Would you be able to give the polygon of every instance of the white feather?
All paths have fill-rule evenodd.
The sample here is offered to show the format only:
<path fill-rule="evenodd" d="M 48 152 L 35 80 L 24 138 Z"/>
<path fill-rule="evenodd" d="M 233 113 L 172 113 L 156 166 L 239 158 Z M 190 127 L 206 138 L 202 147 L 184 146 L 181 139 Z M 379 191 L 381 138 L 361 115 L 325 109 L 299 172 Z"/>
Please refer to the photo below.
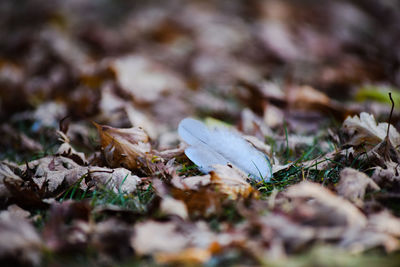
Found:
<path fill-rule="evenodd" d="M 262 180 L 269 181 L 272 175 L 270 163 L 266 155 L 256 149 L 249 143 L 241 137 L 239 133 L 230 130 L 222 127 L 210 130 L 201 122 L 190 118 L 186 118 L 179 123 L 178 132 L 184 141 L 190 145 L 185 151 L 186 156 L 197 165 L 201 171 L 206 173 L 213 170 L 213 165 L 218 164 L 225 165 L 229 163 L 234 165 L 249 175 L 253 179 L 260 181 Z"/>

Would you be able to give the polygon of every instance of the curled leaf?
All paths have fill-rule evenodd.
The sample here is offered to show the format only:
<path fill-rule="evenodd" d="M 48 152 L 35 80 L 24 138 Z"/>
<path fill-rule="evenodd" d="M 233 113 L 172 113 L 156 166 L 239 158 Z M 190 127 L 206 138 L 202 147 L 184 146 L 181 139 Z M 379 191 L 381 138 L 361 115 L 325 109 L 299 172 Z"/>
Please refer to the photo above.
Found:
<path fill-rule="evenodd" d="M 388 123 L 377 123 L 373 115 L 368 113 L 362 112 L 359 116 L 349 117 L 344 121 L 343 126 L 344 131 L 349 137 L 348 144 L 354 146 L 364 145 L 369 148 L 378 144 L 384 140 L 387 134 Z M 396 129 L 390 124 L 389 139 L 393 146 L 396 147 L 400 144 L 400 135 Z"/>
<path fill-rule="evenodd" d="M 228 195 L 233 199 L 237 199 L 239 197 L 249 197 L 253 192 L 254 194 L 257 192 L 246 180 L 246 175 L 242 172 L 233 166 L 232 167 L 221 165 L 214 165 L 214 171 L 211 172 L 211 183 L 216 185 L 219 191 Z"/>
<path fill-rule="evenodd" d="M 122 166 L 129 169 L 137 169 L 143 163 L 139 160 L 146 158 L 151 149 L 148 136 L 141 127 L 135 127 L 123 129 L 110 127 L 111 126 L 101 125 L 94 123 L 99 133 L 101 141 L 101 146 L 106 160 L 110 167 L 118 167 Z"/>

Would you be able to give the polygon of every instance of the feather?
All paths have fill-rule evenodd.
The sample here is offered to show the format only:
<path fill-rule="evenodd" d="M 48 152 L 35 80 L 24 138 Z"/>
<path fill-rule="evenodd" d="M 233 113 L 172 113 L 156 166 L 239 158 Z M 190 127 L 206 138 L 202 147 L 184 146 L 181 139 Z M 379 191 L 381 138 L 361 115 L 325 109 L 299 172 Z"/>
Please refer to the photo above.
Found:
<path fill-rule="evenodd" d="M 257 181 L 269 181 L 272 175 L 271 166 L 267 156 L 255 148 L 249 143 L 237 132 L 232 131 L 224 127 L 217 127 L 210 130 L 202 122 L 190 118 L 186 118 L 179 123 L 178 132 L 180 136 L 189 146 L 185 151 L 186 156 L 197 165 L 202 172 L 207 173 L 213 170 L 213 165 L 217 164 L 226 165 L 229 163 L 234 165 L 249 175 L 249 177 Z"/>

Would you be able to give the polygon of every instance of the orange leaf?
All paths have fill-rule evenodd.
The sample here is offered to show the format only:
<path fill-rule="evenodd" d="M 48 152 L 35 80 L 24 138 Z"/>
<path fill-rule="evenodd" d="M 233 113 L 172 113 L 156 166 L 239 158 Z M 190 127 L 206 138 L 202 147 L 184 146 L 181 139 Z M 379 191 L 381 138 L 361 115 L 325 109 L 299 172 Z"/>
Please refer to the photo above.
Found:
<path fill-rule="evenodd" d="M 101 125 L 93 122 L 99 132 L 102 150 L 105 158 L 110 167 L 118 167 L 122 166 L 129 169 L 135 169 L 139 168 L 151 151 L 151 146 L 149 142 L 149 138 L 142 128 L 138 127 L 126 128 L 127 129 L 109 127 L 111 126 Z"/>

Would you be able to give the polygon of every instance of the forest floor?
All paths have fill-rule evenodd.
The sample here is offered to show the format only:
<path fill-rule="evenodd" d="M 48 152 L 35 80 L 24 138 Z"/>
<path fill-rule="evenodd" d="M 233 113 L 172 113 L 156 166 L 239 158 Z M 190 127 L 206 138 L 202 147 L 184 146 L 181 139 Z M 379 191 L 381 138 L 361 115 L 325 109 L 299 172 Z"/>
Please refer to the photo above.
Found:
<path fill-rule="evenodd" d="M 126 1 L 60 1 L 26 0 L 0 2 L 0 262 L 2 266 L 156 266 L 161 265 L 198 266 L 398 266 L 400 261 L 400 117 L 400 7 L 396 1 L 299 1 L 282 0 Z M 234 141 L 218 149 L 223 142 L 212 140 L 203 153 L 227 155 L 233 163 L 212 165 L 212 172 L 201 172 L 188 151 L 188 140 L 178 134 L 178 124 L 186 117 L 198 118 L 210 129 L 223 129 L 238 136 L 269 159 L 271 175 L 260 173 L 263 179 L 258 181 L 243 169 L 246 151 L 236 151 Z"/>

